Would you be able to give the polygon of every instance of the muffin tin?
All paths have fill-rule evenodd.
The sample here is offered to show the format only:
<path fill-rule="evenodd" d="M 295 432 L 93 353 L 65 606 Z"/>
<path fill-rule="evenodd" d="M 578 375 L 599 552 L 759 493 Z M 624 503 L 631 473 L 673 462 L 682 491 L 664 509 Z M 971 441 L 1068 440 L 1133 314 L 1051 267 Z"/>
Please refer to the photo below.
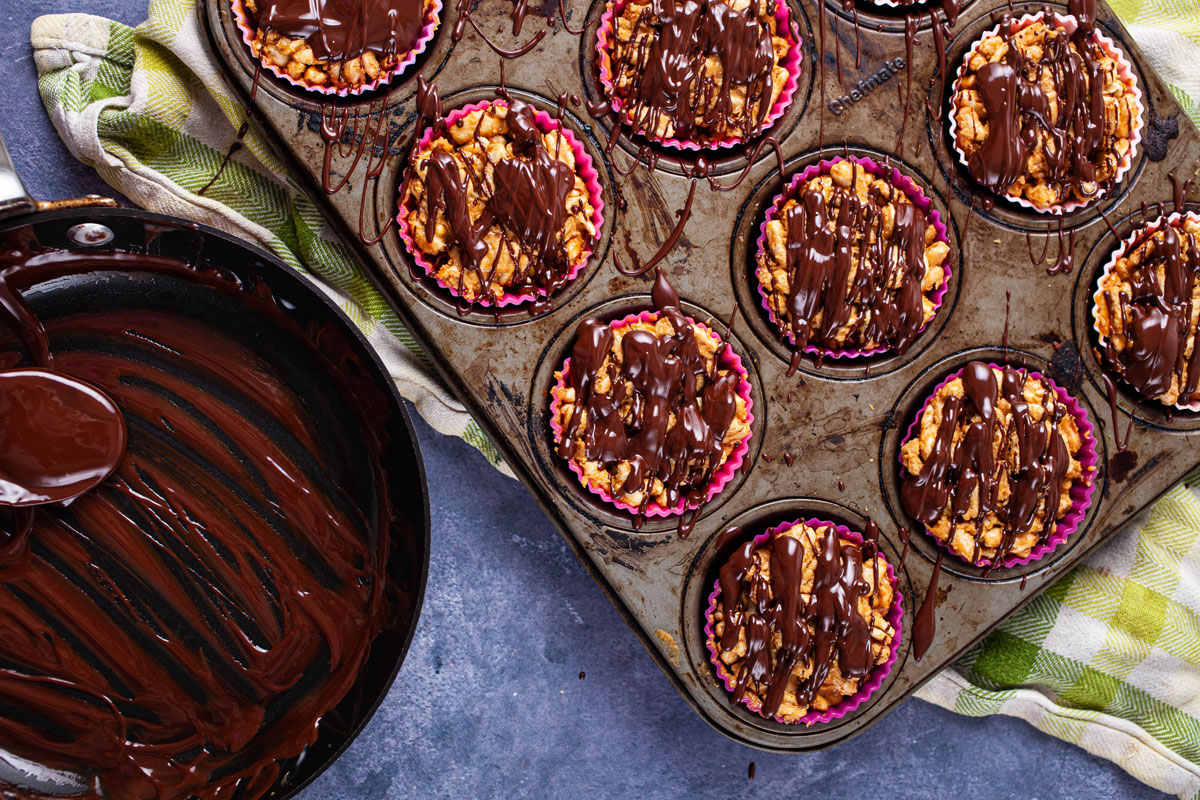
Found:
<path fill-rule="evenodd" d="M 561 92 L 585 101 L 568 107 L 563 119 L 592 156 L 604 186 L 605 222 L 593 259 L 548 309 L 458 312 L 453 298 L 415 268 L 392 226 L 377 245 L 364 244 L 359 227 L 371 238 L 395 215 L 397 192 L 414 135 L 416 75 L 435 81 L 448 108 L 492 97 L 500 59 L 475 33 L 451 41 L 460 8 L 449 4 L 437 36 L 412 68 L 383 91 L 344 101 L 310 95 L 264 73 L 251 97 L 257 69 L 224 0 L 205 0 L 199 8 L 215 52 L 262 128 L 302 175 L 436 365 L 693 708 L 718 730 L 745 744 L 774 751 L 807 751 L 848 739 L 881 717 L 1196 466 L 1200 414 L 1166 411 L 1119 389 L 1116 416 L 1122 433 L 1133 417 L 1138 466 L 1120 483 L 1101 468 L 1093 503 L 1071 537 L 1046 557 L 1022 566 L 986 571 L 947 557 L 937 587 L 937 633 L 921 662 L 911 654 L 912 621 L 933 572 L 938 545 L 918 527 L 898 577 L 906 603 L 899 658 L 880 690 L 846 717 L 806 727 L 778 724 L 736 705 L 714 675 L 704 643 L 704 611 L 716 571 L 734 543 L 716 547 L 720 531 L 741 524 L 749 535 L 796 517 L 827 519 L 861 531 L 868 516 L 880 524 L 883 553 L 900 564 L 900 526 L 914 527 L 899 503 L 898 444 L 922 401 L 945 376 L 973 359 L 1026 361 L 1072 391 L 1096 428 L 1101 465 L 1115 452 L 1112 424 L 1088 318 L 1093 286 L 1116 241 L 1095 206 L 1062 215 L 1065 242 L 1075 235 L 1074 271 L 1052 276 L 1026 250 L 1057 252 L 1059 218 L 998 200 L 990 210 L 956 158 L 946 133 L 949 84 L 965 51 L 1000 12 L 1040 11 L 1042 5 L 976 0 L 965 3 L 947 46 L 948 77 L 939 74 L 926 6 L 913 49 L 904 152 L 894 153 L 909 75 L 902 69 L 859 100 L 833 109 L 833 102 L 889 62 L 908 58 L 901 12 L 859 0 L 860 67 L 855 66 L 856 31 L 837 0 L 821 12 L 810 1 L 787 0 L 805 43 L 804 67 L 793 104 L 768 131 L 780 141 L 789 175 L 824 156 L 853 153 L 888 159 L 917 184 L 946 221 L 955 265 L 942 308 L 905 354 L 802 362 L 794 376 L 785 375 L 791 354 L 762 308 L 753 273 L 754 247 L 765 211 L 783 183 L 770 148 L 763 148 L 742 184 L 725 193 L 698 186 L 691 219 L 663 266 L 689 314 L 730 339 L 749 370 L 755 406 L 751 448 L 738 475 L 707 505 L 688 539 L 677 536 L 675 519 L 651 518 L 637 530 L 633 517 L 593 498 L 552 450 L 548 417 L 552 374 L 569 352 L 577 323 L 590 315 L 611 319 L 650 307 L 650 280 L 620 275 L 611 255 L 628 241 L 644 260 L 657 249 L 678 220 L 697 153 L 666 153 L 657 166 L 624 176 L 643 141 L 621 132 L 610 155 L 603 150 L 612 121 L 590 119 L 584 102 L 600 99 L 592 55 L 603 1 L 567 0 L 573 27 L 588 19 L 582 37 L 554 24 L 532 53 L 504 65 L 511 94 L 551 111 Z M 1098 23 L 1132 60 L 1146 107 L 1144 139 L 1129 174 L 1111 195 L 1098 203 L 1122 237 L 1141 220 L 1140 205 L 1173 201 L 1168 174 L 1191 179 L 1200 164 L 1200 138 L 1108 7 L 1101 4 Z M 510 35 L 510 3 L 483 0 L 471 15 L 500 46 L 516 47 L 550 22 L 530 14 L 520 37 Z M 361 147 L 363 153 L 341 192 L 324 193 L 322 118 L 348 114 L 342 145 L 333 147 L 331 178 L 337 184 Z M 747 164 L 741 148 L 712 154 L 711 172 L 729 177 Z M 926 114 L 926 100 L 934 90 L 942 97 L 943 119 Z M 816 63 L 821 19 L 826 24 L 824 73 Z M 839 86 L 834 44 L 840 49 L 843 86 Z M 386 135 L 365 135 L 383 119 Z M 1165 137 L 1174 118 L 1179 135 Z"/>

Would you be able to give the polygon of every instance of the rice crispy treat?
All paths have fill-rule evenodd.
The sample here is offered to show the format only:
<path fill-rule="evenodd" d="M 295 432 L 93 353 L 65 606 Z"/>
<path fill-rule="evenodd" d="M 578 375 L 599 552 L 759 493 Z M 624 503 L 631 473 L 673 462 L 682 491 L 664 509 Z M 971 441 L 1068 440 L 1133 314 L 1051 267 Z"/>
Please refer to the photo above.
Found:
<path fill-rule="evenodd" d="M 1160 221 L 1152 225 L 1158 229 L 1147 235 L 1147 226 L 1138 234 L 1131 249 L 1121 254 L 1101 278 L 1093 309 L 1093 321 L 1109 365 L 1143 394 L 1166 406 L 1187 405 L 1198 399 L 1197 385 L 1200 381 L 1200 355 L 1196 351 L 1197 330 L 1200 318 L 1200 216 L 1190 212 L 1172 222 Z"/>
<path fill-rule="evenodd" d="M 410 51 L 386 54 L 381 51 L 369 49 L 352 58 L 339 61 L 326 61 L 317 58 L 307 38 L 287 36 L 258 24 L 251 47 L 253 52 L 266 65 L 280 69 L 294 80 L 316 87 L 331 87 L 335 89 L 354 89 L 371 82 L 396 67 Z M 244 6 L 254 20 L 259 19 L 259 0 L 242 0 Z M 423 0 L 423 14 L 427 15 L 433 5 L 432 0 Z"/>
<path fill-rule="evenodd" d="M 936 522 L 926 526 L 932 535 L 969 563 L 975 564 L 984 559 L 995 562 L 998 557 L 1024 557 L 1049 536 L 1056 524 L 1072 508 L 1071 487 L 1086 480 L 1079 456 L 1084 442 L 1074 416 L 1063 412 L 1056 428 L 1070 455 L 1051 520 L 1044 505 L 1039 505 L 1028 528 L 1014 535 L 1008 548 L 1000 551 L 1008 531 L 1001 515 L 1011 501 L 1020 453 L 1012 405 L 1002 391 L 994 403 L 995 421 L 991 451 L 996 473 L 995 508 L 979 519 L 980 487 L 976 486 L 971 493 L 967 510 L 958 516 L 950 510 L 958 500 L 954 489 Z M 902 466 L 909 476 L 918 476 L 934 449 L 948 403 L 954 397 L 964 404 L 951 438 L 951 452 L 957 452 L 971 426 L 981 422 L 982 416 L 966 396 L 963 379 L 960 375 L 941 386 L 927 404 L 919 423 L 918 435 L 901 446 Z M 1022 397 L 1028 408 L 1028 418 L 1037 424 L 1064 410 L 1058 394 L 1042 380 L 1026 375 L 1023 384 Z M 991 367 L 998 383 L 1003 381 L 1002 370 Z M 950 480 L 961 480 L 961 474 L 956 472 Z"/>
<path fill-rule="evenodd" d="M 880 552 L 862 560 L 861 575 L 866 587 L 857 598 L 855 610 L 869 631 L 871 655 L 874 666 L 883 665 L 891 656 L 896 632 L 887 618 L 895 600 L 893 586 L 887 575 L 887 561 Z M 859 691 L 862 679 L 843 676 L 835 647 L 827 676 L 807 703 L 798 694 L 814 670 L 812 649 L 798 660 L 790 675 L 775 717 L 789 723 L 799 723 L 808 713 L 830 709 Z M 805 523 L 797 523 L 777 531 L 773 538 L 790 537 L 799 541 L 803 550 L 800 596 L 801 608 L 811 603 L 818 554 L 826 537 L 838 537 L 841 544 L 850 546 L 862 556 L 859 543 L 840 537 L 833 526 L 814 528 Z M 711 609 L 713 635 L 708 640 L 710 650 L 718 654 L 717 675 L 731 685 L 737 685 L 747 665 L 748 643 L 745 629 L 739 630 L 736 647 L 729 650 L 721 649 L 720 642 L 731 617 L 719 594 Z M 780 603 L 771 584 L 772 550 L 764 543 L 754 551 L 754 561 L 740 581 L 742 593 L 740 604 L 743 608 L 773 609 Z M 744 698 L 752 708 L 762 708 L 768 692 L 767 683 L 750 677 L 745 684 Z M 770 669 L 774 669 L 778 662 L 783 641 L 782 635 L 768 610 L 766 616 L 770 623 Z M 815 626 L 810 618 L 805 622 L 810 632 L 809 642 L 814 639 Z M 757 582 L 759 591 L 766 590 L 766 596 L 749 596 Z"/>
<path fill-rule="evenodd" d="M 846 197 L 851 194 L 861 206 L 871 206 L 875 211 L 866 227 L 855 227 L 850 248 L 852 265 L 843 286 L 825 290 L 838 292 L 834 305 L 845 310 L 845 322 L 825 336 L 824 302 L 817 301 L 814 314 L 806 322 L 812 333 L 810 343 L 833 352 L 848 348 L 868 350 L 897 345 L 878 324 L 879 311 L 883 306 L 902 304 L 900 293 L 906 277 L 919 277 L 921 301 L 919 325 L 912 325 L 918 331 L 933 318 L 936 308 L 933 298 L 948 278 L 944 266 L 950 246 L 938 237 L 937 228 L 927 221 L 920 234 L 923 241 L 923 263 L 906 263 L 911 242 L 900 240 L 895 224 L 898 206 L 912 206 L 911 200 L 894 184 L 845 159 L 832 165 L 827 173 L 819 174 L 795 187 L 793 194 L 767 222 L 765 248 L 758 253 L 756 273 L 775 319 L 784 332 L 791 332 L 795 325 L 789 302 L 794 289 L 788 258 L 789 237 L 788 216 L 799 209 L 805 192 L 818 192 L 824 197 L 828 213 L 827 231 L 836 231 L 838 210 Z M 882 290 L 873 293 L 855 285 L 867 275 L 875 275 Z M 906 332 L 892 331 L 901 340 Z"/>
<path fill-rule="evenodd" d="M 613 21 L 614 36 L 606 42 L 611 48 L 614 93 L 624 103 L 620 114 L 640 133 L 656 140 L 677 138 L 701 144 L 712 144 L 726 139 L 743 140 L 761 132 L 760 118 L 765 118 L 778 99 L 788 80 L 788 70 L 781 65 L 793 44 L 791 32 L 778 29 L 774 0 L 663 0 L 673 6 L 674 22 L 665 24 L 656 17 L 651 0 L 626 0 Z M 728 87 L 724 83 L 725 67 L 732 62 L 744 71 L 730 76 Z M 734 48 L 755 48 L 753 57 L 741 52 L 736 60 L 728 54 Z M 612 12 L 616 4 L 609 0 L 607 9 Z"/>
<path fill-rule="evenodd" d="M 1022 100 L 1018 123 L 1036 139 L 1036 144 L 1027 150 L 1023 170 L 1011 186 L 991 188 L 1011 198 L 1024 198 L 1042 211 L 1070 202 L 1088 202 L 1115 182 L 1120 164 L 1130 150 L 1135 130 L 1140 128 L 1142 110 L 1130 82 L 1122 77 L 1118 60 L 1093 39 L 1074 38 L 1058 25 L 1037 20 L 1010 36 L 1004 32 L 1006 23 L 1002 23 L 1000 35 L 986 35 L 969 54 L 951 105 L 957 128 L 955 145 L 969 161 L 988 140 L 992 121 L 976 81 L 980 71 L 988 64 L 1015 61 L 1024 64 L 1023 86 L 1037 86 L 1046 100 L 1049 124 L 1068 142 L 1080 134 L 1070 120 L 1062 118 L 1065 103 L 1060 62 L 1056 64 L 1050 54 L 1069 52 L 1078 60 L 1082 46 L 1099 65 L 1103 96 L 1102 143 L 1095 151 L 1078 154 L 1094 166 L 1094 174 L 1089 181 L 1071 164 L 1052 164 L 1061 155 L 1053 134 L 1037 121 L 1038 114 L 1030 107 L 1027 98 Z M 1010 58 L 1009 48 L 1015 48 L 1017 58 Z"/>
<path fill-rule="evenodd" d="M 620 491 L 633 466 L 626 459 L 609 466 L 587 457 L 583 434 L 587 420 L 587 408 L 581 407 L 577 425 L 570 442 L 568 459 L 582 469 L 582 482 L 608 493 L 616 500 L 640 508 L 646 503 L 669 509 L 674 505 L 669 500 L 666 486 L 657 476 L 651 481 L 648 490 Z M 624 396 L 619 411 L 629 435 L 633 436 L 636 431 L 631 386 L 627 380 L 620 390 L 611 376 L 620 376 L 625 357 L 622 342 L 632 331 L 646 331 L 661 339 L 673 336 L 676 331 L 666 316 L 661 316 L 650 322 L 639 319 L 623 326 L 613 326 L 612 343 L 591 387 L 593 394 L 611 396 L 619 390 Z M 751 432 L 748 411 L 744 400 L 739 394 L 735 400 L 735 415 L 721 440 L 722 454 L 717 465 L 706 465 L 708 475 L 716 472 L 736 448 Z M 692 322 L 693 336 L 708 373 L 715 380 L 737 371 L 716 361 L 720 343 L 705 326 Z M 563 369 L 555 372 L 556 381 L 550 392 L 559 403 L 555 420 L 563 431 L 567 431 L 576 407 L 576 392 L 564 375 Z M 697 406 L 702 412 L 705 377 L 697 376 Z M 672 411 L 668 425 L 668 437 L 677 423 L 676 413 Z"/>
<path fill-rule="evenodd" d="M 519 149 L 507 122 L 513 109 L 496 102 L 483 109 L 474 110 L 457 120 L 415 155 L 406 189 L 407 195 L 401 198 L 401 211 L 406 217 L 414 243 L 434 267 L 434 277 L 445 286 L 457 288 L 462 299 L 473 303 L 485 298 L 497 302 L 503 295 L 541 287 L 552 291 L 571 269 L 589 256 L 597 235 L 592 198 L 576 167 L 575 154 L 567 138 L 556 129 L 540 134 L 540 145 L 553 158 L 570 168 L 574 179 L 566 197 L 562 225 L 553 235 L 553 246 L 539 253 L 521 243 L 519 235 L 487 209 L 495 190 L 495 166 L 505 160 L 530 158 Z M 467 209 L 473 226 L 489 225 L 477 232 L 486 248 L 477 265 L 469 259 L 443 204 L 435 201 L 435 218 L 432 236 L 428 235 L 429 204 L 426 200 L 430 159 L 437 152 L 451 155 L 466 191 Z"/>

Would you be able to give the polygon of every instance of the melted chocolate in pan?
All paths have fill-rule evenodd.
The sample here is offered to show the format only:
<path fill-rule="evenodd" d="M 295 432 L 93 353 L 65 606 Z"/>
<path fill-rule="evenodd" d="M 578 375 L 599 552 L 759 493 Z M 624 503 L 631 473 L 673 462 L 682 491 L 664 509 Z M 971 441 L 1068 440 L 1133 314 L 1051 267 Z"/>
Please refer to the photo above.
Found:
<path fill-rule="evenodd" d="M 26 549 L 0 563 L 0 750 L 34 766 L 37 792 L 23 778 L 6 797 L 39 798 L 60 778 L 81 797 L 276 797 L 308 780 L 349 741 L 386 690 L 405 646 L 422 588 L 427 540 L 423 485 L 404 415 L 389 381 L 349 324 L 294 275 L 245 248 L 208 232 L 149 226 L 128 211 L 102 214 L 122 244 L 202 258 L 215 269 L 194 269 L 171 258 L 120 253 L 36 253 L 28 225 L 10 228 L 3 239 L 7 281 L 21 292 L 45 330 L 56 370 L 99 387 L 114 399 L 129 426 L 126 455 L 111 478 L 66 506 L 43 506 L 34 511 Z M 0 366 L 12 367 L 27 358 L 18 336 L 0 332 Z M 53 214 L 37 218 L 42 241 L 55 226 Z"/>

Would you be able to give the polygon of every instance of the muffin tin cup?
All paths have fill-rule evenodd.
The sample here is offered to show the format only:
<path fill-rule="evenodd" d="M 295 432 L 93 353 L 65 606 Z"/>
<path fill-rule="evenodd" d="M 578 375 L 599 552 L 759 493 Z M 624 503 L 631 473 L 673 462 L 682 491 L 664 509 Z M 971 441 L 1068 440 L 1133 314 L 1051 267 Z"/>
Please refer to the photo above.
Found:
<path fill-rule="evenodd" d="M 1130 136 L 1130 145 L 1117 167 L 1112 183 L 1113 188 L 1119 185 L 1131 168 L 1140 143 L 1145 114 L 1145 103 L 1131 62 L 1109 37 L 1096 27 L 1092 38 L 1117 64 L 1119 78 L 1130 89 L 1139 109 Z M 962 166 L 969 171 L 969 158 L 958 144 L 956 114 L 962 81 L 967 73 L 967 66 L 985 38 L 1000 35 L 1001 27 L 1007 24 L 1012 34 L 1045 19 L 1044 11 L 1035 14 L 1027 14 L 1015 20 L 1004 21 L 980 35 L 963 58 L 951 90 L 951 105 L 949 115 L 949 134 L 952 146 Z M 1059 216 L 1080 209 L 1089 207 L 1103 199 L 1109 190 L 1103 189 L 1087 200 L 1072 200 L 1041 209 L 1024 197 L 1015 197 L 1007 194 L 993 193 L 998 197 L 1035 212 Z M 1076 17 L 1054 13 L 1054 26 L 1070 35 L 1078 28 Z"/>
<path fill-rule="evenodd" d="M 1084 518 L 1091 503 L 1096 486 L 1098 456 L 1094 429 L 1083 406 L 1061 387 L 1040 372 L 1029 370 L 1027 376 L 1039 381 L 1043 380 L 1055 391 L 1060 401 L 1075 420 L 1083 442 L 1077 457 L 1084 475 L 1083 479 L 1073 483 L 1069 493 L 1072 500 L 1072 506 L 1057 523 L 1053 532 L 1045 541 L 1037 545 L 1025 556 L 1009 556 L 999 564 L 1005 568 L 1027 565 L 1051 553 L 1073 533 Z M 933 388 L 910 424 L 896 452 L 902 475 L 908 474 L 903 462 L 903 446 L 918 435 L 922 418 L 930 404 L 941 390 L 964 373 L 965 367 L 950 374 Z M 971 562 L 951 549 L 948 542 L 939 541 L 928 526 L 924 526 L 929 537 L 947 552 L 967 563 Z M 973 566 L 987 568 L 993 566 L 991 559 L 981 558 Z M 985 362 L 994 369 L 1003 369 L 1002 365 L 991 362 Z"/>
<path fill-rule="evenodd" d="M 1093 330 L 1101 344 L 1107 338 L 1101 334 L 1098 324 L 1099 314 L 1099 299 L 1102 293 L 1100 288 L 1105 277 L 1115 270 L 1118 261 L 1133 251 L 1134 247 L 1167 225 L 1178 227 L 1187 219 L 1200 224 L 1200 214 L 1193 211 L 1183 213 L 1175 212 L 1165 217 L 1161 216 L 1148 224 L 1140 226 L 1128 235 L 1114 251 L 1104 267 L 1098 280 L 1092 298 L 1093 302 L 1090 313 Z M 1200 398 L 1188 403 L 1177 403 L 1172 406 L 1182 411 L 1200 412 Z M 1107 371 L 1110 366 L 1105 358 L 1101 358 L 1103 368 Z M 1146 398 L 1148 402 L 1158 403 L 1152 398 Z M 1119 375 L 1113 375 L 1120 381 Z"/>
<path fill-rule="evenodd" d="M 822 174 L 827 174 L 835 164 L 848 160 L 862 166 L 869 173 L 889 181 L 903 192 L 909 201 L 926 213 L 928 222 L 936 228 L 937 240 L 950 245 L 948 231 L 938 211 L 932 207 L 932 202 L 912 180 L 895 167 L 888 173 L 888 167 L 867 156 L 852 156 L 848 158 L 838 157 L 817 162 L 796 173 L 781 192 L 775 196 L 760 226 L 756 247 L 756 268 L 759 258 L 766 253 L 767 226 L 780 212 L 788 200 L 795 199 L 802 184 Z M 883 346 L 864 350 L 852 349 L 835 350 L 816 346 L 810 343 L 805 348 L 805 353 L 818 357 L 843 358 L 850 359 L 887 353 L 894 348 Z M 762 306 L 775 326 L 794 348 L 795 337 L 786 321 L 777 317 L 766 288 L 755 276 Z M 943 263 L 944 277 L 943 283 L 933 294 L 934 315 L 917 332 L 923 332 L 934 320 L 943 303 L 949 287 L 953 271 L 952 260 L 949 255 Z"/>
<path fill-rule="evenodd" d="M 796 93 L 803 64 L 803 42 L 792 20 L 786 0 L 776 0 L 775 16 L 778 31 L 786 31 L 792 46 L 779 64 L 787 71 L 788 78 L 781 92 L 763 122 L 761 129 L 765 131 L 788 111 Z M 604 90 L 604 95 L 613 111 L 631 129 L 635 122 L 632 112 L 624 109 L 624 102 L 615 92 L 611 51 L 615 44 L 615 21 L 624 7 L 626 0 L 612 0 L 601 17 L 597 37 L 596 50 L 599 70 L 599 80 Z M 660 137 L 645 129 L 633 129 L 635 133 L 657 143 L 677 149 L 696 151 L 729 148 L 744 144 L 752 136 L 729 137 L 709 143 L 704 143 L 672 137 Z"/>
<path fill-rule="evenodd" d="M 710 479 L 704 502 L 709 503 L 734 476 L 742 465 L 749 450 L 749 444 L 753 434 L 751 430 L 734 448 L 721 466 L 715 471 Z M 550 426 L 556 446 L 563 436 L 563 426 L 558 420 L 562 393 L 570 386 L 570 357 L 563 362 L 560 374 L 551 391 Z M 747 427 L 751 426 L 754 419 L 749 375 L 739 355 L 730 348 L 726 352 L 724 365 L 736 371 L 741 378 L 737 393 L 745 403 Z M 643 514 L 639 508 L 613 496 L 607 488 L 589 482 L 584 475 L 582 467 L 572 459 L 566 462 L 583 486 L 606 502 L 635 515 Z M 701 506 L 688 504 L 686 498 L 681 498 L 676 506 L 668 507 L 652 502 L 646 505 L 644 517 L 665 517 L 678 515 Z M 619 330 L 636 322 L 655 323 L 660 315 L 656 312 L 644 311 L 637 314 L 631 314 L 609 324 L 613 330 Z M 689 319 L 692 325 L 712 336 L 719 345 L 722 341 L 720 335 L 702 323 Z"/>
<path fill-rule="evenodd" d="M 558 129 L 564 142 L 570 146 L 574 156 L 576 173 L 585 183 L 593 209 L 592 220 L 595 229 L 598 233 L 603 226 L 603 191 L 593 162 L 583 145 L 568 128 L 543 110 L 537 109 L 534 120 L 542 134 Z M 405 192 L 398 199 L 399 212 L 396 217 L 399 236 L 415 263 L 440 286 L 448 291 L 456 298 L 462 298 L 459 288 L 440 279 L 437 275 L 437 267 L 416 244 L 407 218 L 412 197 Z M 549 293 L 540 286 L 537 291 L 505 292 L 495 301 L 491 295 L 484 293 L 472 301 L 473 305 L 486 308 L 494 306 L 501 307 L 519 305 L 547 297 Z M 477 102 L 451 111 L 446 118 L 447 128 L 472 113 L 492 106 L 509 107 L 505 100 L 499 98 Z M 575 280 L 587 264 L 594 252 L 595 240 L 591 244 L 570 267 L 563 282 L 564 286 Z M 429 126 L 424 131 L 413 153 L 414 162 L 417 155 L 430 149 L 434 140 L 444 134 L 435 135 L 435 126 Z"/>
<path fill-rule="evenodd" d="M 244 0 L 232 0 L 232 12 L 243 41 L 250 50 L 253 57 L 275 76 L 300 89 L 329 96 L 344 97 L 361 95 L 387 85 L 392 79 L 406 71 L 426 49 L 440 25 L 443 0 L 431 0 L 431 5 L 425 9 L 424 24 L 413 47 L 403 55 L 393 67 L 381 71 L 375 79 L 355 87 L 338 88 L 331 86 L 321 86 L 294 78 L 280 68 L 259 55 L 254 55 L 254 42 L 257 31 L 256 25 L 244 6 Z"/>
<path fill-rule="evenodd" d="M 841 718 L 855 710 L 880 688 L 898 658 L 903 631 L 903 596 L 892 564 L 886 561 L 886 575 L 893 588 L 893 603 L 885 618 L 894 630 L 889 657 L 882 663 L 875 666 L 854 694 L 825 710 L 811 710 L 794 723 L 778 715 L 773 718 L 777 723 L 808 726 Z M 734 695 L 736 677 L 729 672 L 727 667 L 720 659 L 721 652 L 715 631 L 715 614 L 721 594 L 720 582 L 716 581 L 708 600 L 704 632 L 711 663 L 727 691 Z M 779 532 L 800 524 L 813 528 L 832 527 L 838 536 L 861 545 L 864 541 L 861 535 L 845 526 L 813 518 L 781 523 L 754 537 L 754 544 L 756 548 L 768 542 Z M 740 702 L 752 711 L 761 714 L 762 702 L 756 698 L 744 696 Z"/>

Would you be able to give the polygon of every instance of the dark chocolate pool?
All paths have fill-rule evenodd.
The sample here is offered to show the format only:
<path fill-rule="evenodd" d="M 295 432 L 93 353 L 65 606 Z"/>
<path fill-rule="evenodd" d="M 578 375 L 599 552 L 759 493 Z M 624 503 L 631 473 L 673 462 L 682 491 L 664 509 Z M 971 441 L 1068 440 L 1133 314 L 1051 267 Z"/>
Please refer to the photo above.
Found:
<path fill-rule="evenodd" d="M 114 399 L 128 426 L 127 452 L 111 478 L 69 504 L 38 507 L 28 536 L 4 518 L 7 556 L 0 565 L 0 786 L 4 797 L 255 798 L 288 796 L 309 781 L 351 740 L 385 693 L 404 655 L 419 606 L 427 564 L 428 520 L 423 476 L 405 413 L 384 370 L 345 316 L 282 264 L 223 235 L 132 212 L 87 212 L 115 232 L 115 249 L 60 251 L 70 215 L 44 214 L 0 228 L 0 275 L 21 293 L 46 332 L 55 370 L 98 387 Z M 29 364 L 30 356 L 19 337 L 0 330 L 0 369 Z"/>

